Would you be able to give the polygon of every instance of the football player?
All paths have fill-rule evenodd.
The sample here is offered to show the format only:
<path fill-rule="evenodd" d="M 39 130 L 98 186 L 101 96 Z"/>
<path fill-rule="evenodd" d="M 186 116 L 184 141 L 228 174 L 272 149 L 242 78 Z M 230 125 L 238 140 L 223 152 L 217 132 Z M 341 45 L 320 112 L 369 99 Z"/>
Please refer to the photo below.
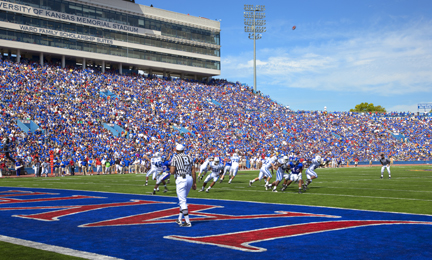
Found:
<path fill-rule="evenodd" d="M 289 163 L 291 169 L 291 173 L 290 174 L 285 176 L 285 179 L 281 191 L 283 191 L 293 182 L 299 181 L 299 189 L 298 193 L 301 194 L 302 192 L 303 179 L 302 181 L 303 164 L 298 160 L 297 159 L 294 163 L 292 162 Z"/>
<path fill-rule="evenodd" d="M 146 154 L 144 158 L 150 161 L 151 168 L 150 169 L 146 174 L 146 181 L 145 186 L 149 185 L 148 184 L 148 179 L 151 174 L 154 181 L 156 178 L 157 173 L 160 173 L 161 171 L 161 167 L 160 169 L 161 164 L 158 162 L 162 162 L 161 156 L 162 155 L 158 152 L 157 151 L 151 159 L 146 156 Z M 159 168 L 158 166 L 159 164 Z"/>
<path fill-rule="evenodd" d="M 166 193 L 168 190 L 166 184 L 166 180 L 169 180 L 170 178 L 170 161 L 168 160 L 163 161 L 165 162 L 157 162 L 156 165 L 162 169 L 162 171 L 157 177 L 156 184 L 155 186 L 152 194 L 155 195 L 158 190 L 159 192 L 159 187 L 161 183 L 164 185 L 164 191 L 162 192 Z"/>
<path fill-rule="evenodd" d="M 256 181 L 260 180 L 264 177 L 268 177 L 267 178 L 265 186 L 266 190 L 268 189 L 268 185 L 271 178 L 272 178 L 273 171 L 276 167 L 277 156 L 273 156 L 266 160 L 265 161 L 262 166 L 258 177 L 254 179 L 249 181 L 249 186 L 253 186 L 251 185 Z M 272 173 L 270 173 L 270 168 L 271 170 Z"/>
<path fill-rule="evenodd" d="M 277 192 L 277 187 L 278 185 L 282 180 L 285 173 L 289 173 L 290 166 L 289 163 L 289 158 L 286 156 L 282 157 L 284 158 L 278 160 L 276 164 L 277 170 L 276 177 L 276 181 L 272 182 L 274 183 L 269 184 L 267 188 L 270 189 L 273 187 L 273 192 Z"/>
<path fill-rule="evenodd" d="M 240 158 L 237 153 L 234 153 L 232 157 L 231 158 L 230 177 L 231 175 L 230 181 L 229 179 L 228 184 L 231 184 L 232 180 L 234 179 L 237 174 L 239 166 L 240 160 Z"/>
<path fill-rule="evenodd" d="M 220 183 L 222 183 L 227 172 L 230 172 L 231 167 L 232 163 L 231 160 L 229 160 L 225 162 L 224 172 L 223 173 L 220 179 Z M 231 173 L 230 176 L 231 178 Z M 227 160 L 226 158 L 225 160 Z"/>
<path fill-rule="evenodd" d="M 311 165 L 309 167 L 306 171 L 307 181 L 303 186 L 305 192 L 308 186 L 312 181 L 313 179 L 318 178 L 318 177 L 315 171 L 317 168 L 324 165 L 321 157 L 318 155 L 311 161 Z"/>
<path fill-rule="evenodd" d="M 204 180 L 202 188 L 198 191 L 200 192 L 204 191 L 208 193 L 209 191 L 215 184 L 218 180 L 220 176 L 221 173 L 223 172 L 224 166 L 220 161 L 221 160 L 217 157 L 216 157 L 210 165 L 211 170 L 211 174 L 209 174 L 205 180 Z M 210 186 L 206 189 L 205 188 L 206 184 L 212 179 L 213 179 L 213 181 Z"/>
<path fill-rule="evenodd" d="M 204 161 L 200 167 L 200 170 L 198 175 L 198 179 L 202 180 L 205 175 L 206 175 L 208 169 L 209 163 L 213 161 L 213 157 L 211 156 L 209 157 Z M 203 174 L 202 176 L 200 175 Z"/>

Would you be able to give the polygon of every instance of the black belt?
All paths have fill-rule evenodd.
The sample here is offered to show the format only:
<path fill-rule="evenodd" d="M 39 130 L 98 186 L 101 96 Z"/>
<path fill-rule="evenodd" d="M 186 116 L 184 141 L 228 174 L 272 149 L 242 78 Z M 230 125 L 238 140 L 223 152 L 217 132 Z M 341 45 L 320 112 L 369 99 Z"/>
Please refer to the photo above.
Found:
<path fill-rule="evenodd" d="M 178 174 L 178 176 L 183 178 L 184 180 L 186 177 L 187 176 L 191 176 L 191 174 Z"/>

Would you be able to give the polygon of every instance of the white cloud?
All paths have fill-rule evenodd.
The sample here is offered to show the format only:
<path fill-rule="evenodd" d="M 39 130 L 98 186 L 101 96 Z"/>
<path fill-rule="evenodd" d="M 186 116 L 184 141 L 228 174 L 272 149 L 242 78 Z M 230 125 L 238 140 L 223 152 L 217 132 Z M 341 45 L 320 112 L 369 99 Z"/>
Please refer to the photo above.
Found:
<path fill-rule="evenodd" d="M 418 104 L 412 104 L 410 105 L 396 105 L 392 107 L 385 109 L 389 112 L 397 111 L 398 112 L 404 112 L 408 111 L 411 112 L 417 112 L 418 110 Z M 420 111 L 423 112 L 423 110 Z"/>
<path fill-rule="evenodd" d="M 403 28 L 390 29 L 384 28 L 377 31 L 363 31 L 351 32 L 342 40 L 336 40 L 332 38 L 304 47 L 266 49 L 258 51 L 257 69 L 260 76 L 269 84 L 282 85 L 287 87 L 352 92 L 360 92 L 386 96 L 411 93 L 426 93 L 432 91 L 432 21 L 422 21 L 410 22 Z M 252 57 L 251 53 L 243 53 L 237 56 L 231 56 L 222 59 L 222 77 L 227 78 L 234 78 L 238 80 L 251 82 L 253 61 L 244 57 Z"/>

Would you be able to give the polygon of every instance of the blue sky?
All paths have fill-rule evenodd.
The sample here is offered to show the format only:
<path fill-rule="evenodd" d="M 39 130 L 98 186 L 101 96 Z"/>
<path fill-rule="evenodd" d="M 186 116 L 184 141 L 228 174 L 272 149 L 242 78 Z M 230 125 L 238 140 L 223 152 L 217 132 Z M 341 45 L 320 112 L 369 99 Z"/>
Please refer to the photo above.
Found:
<path fill-rule="evenodd" d="M 183 1 L 171 0 L 148 1 L 136 0 L 137 3 L 191 15 L 221 20 L 222 69 L 221 78 L 253 85 L 253 42 L 244 31 L 243 18 L 243 4 L 266 4 L 267 31 L 257 43 L 257 88 L 281 104 L 288 105 L 294 110 L 322 110 L 325 105 L 329 111 L 347 111 L 363 101 L 383 106 L 389 111 L 417 111 L 417 103 L 432 102 L 432 0 L 363 0 L 359 1 L 341 0 L 268 1 L 254 2 L 232 0 L 209 1 L 187 0 Z M 294 32 L 291 28 L 294 24 L 297 28 Z"/>

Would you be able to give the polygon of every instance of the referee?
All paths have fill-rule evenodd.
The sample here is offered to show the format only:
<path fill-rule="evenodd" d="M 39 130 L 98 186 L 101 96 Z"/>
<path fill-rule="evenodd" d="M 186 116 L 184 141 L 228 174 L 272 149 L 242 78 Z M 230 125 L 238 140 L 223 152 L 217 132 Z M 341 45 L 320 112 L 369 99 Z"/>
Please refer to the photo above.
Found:
<path fill-rule="evenodd" d="M 381 156 L 380 161 L 382 165 L 381 172 L 381 180 L 383 177 L 384 171 L 386 168 L 389 175 L 389 179 L 391 179 L 390 165 L 390 161 L 387 158 L 386 159 L 384 154 L 381 154 Z"/>
<path fill-rule="evenodd" d="M 178 219 L 176 222 L 180 227 L 191 227 L 186 200 L 187 200 L 187 196 L 191 188 L 196 190 L 196 177 L 195 168 L 192 160 L 189 155 L 184 154 L 184 146 L 178 143 L 176 147 L 177 154 L 172 158 L 171 162 L 170 171 L 171 175 L 176 175 L 176 190 L 179 201 L 180 211 Z M 182 219 L 184 215 L 185 222 L 183 224 Z"/>

